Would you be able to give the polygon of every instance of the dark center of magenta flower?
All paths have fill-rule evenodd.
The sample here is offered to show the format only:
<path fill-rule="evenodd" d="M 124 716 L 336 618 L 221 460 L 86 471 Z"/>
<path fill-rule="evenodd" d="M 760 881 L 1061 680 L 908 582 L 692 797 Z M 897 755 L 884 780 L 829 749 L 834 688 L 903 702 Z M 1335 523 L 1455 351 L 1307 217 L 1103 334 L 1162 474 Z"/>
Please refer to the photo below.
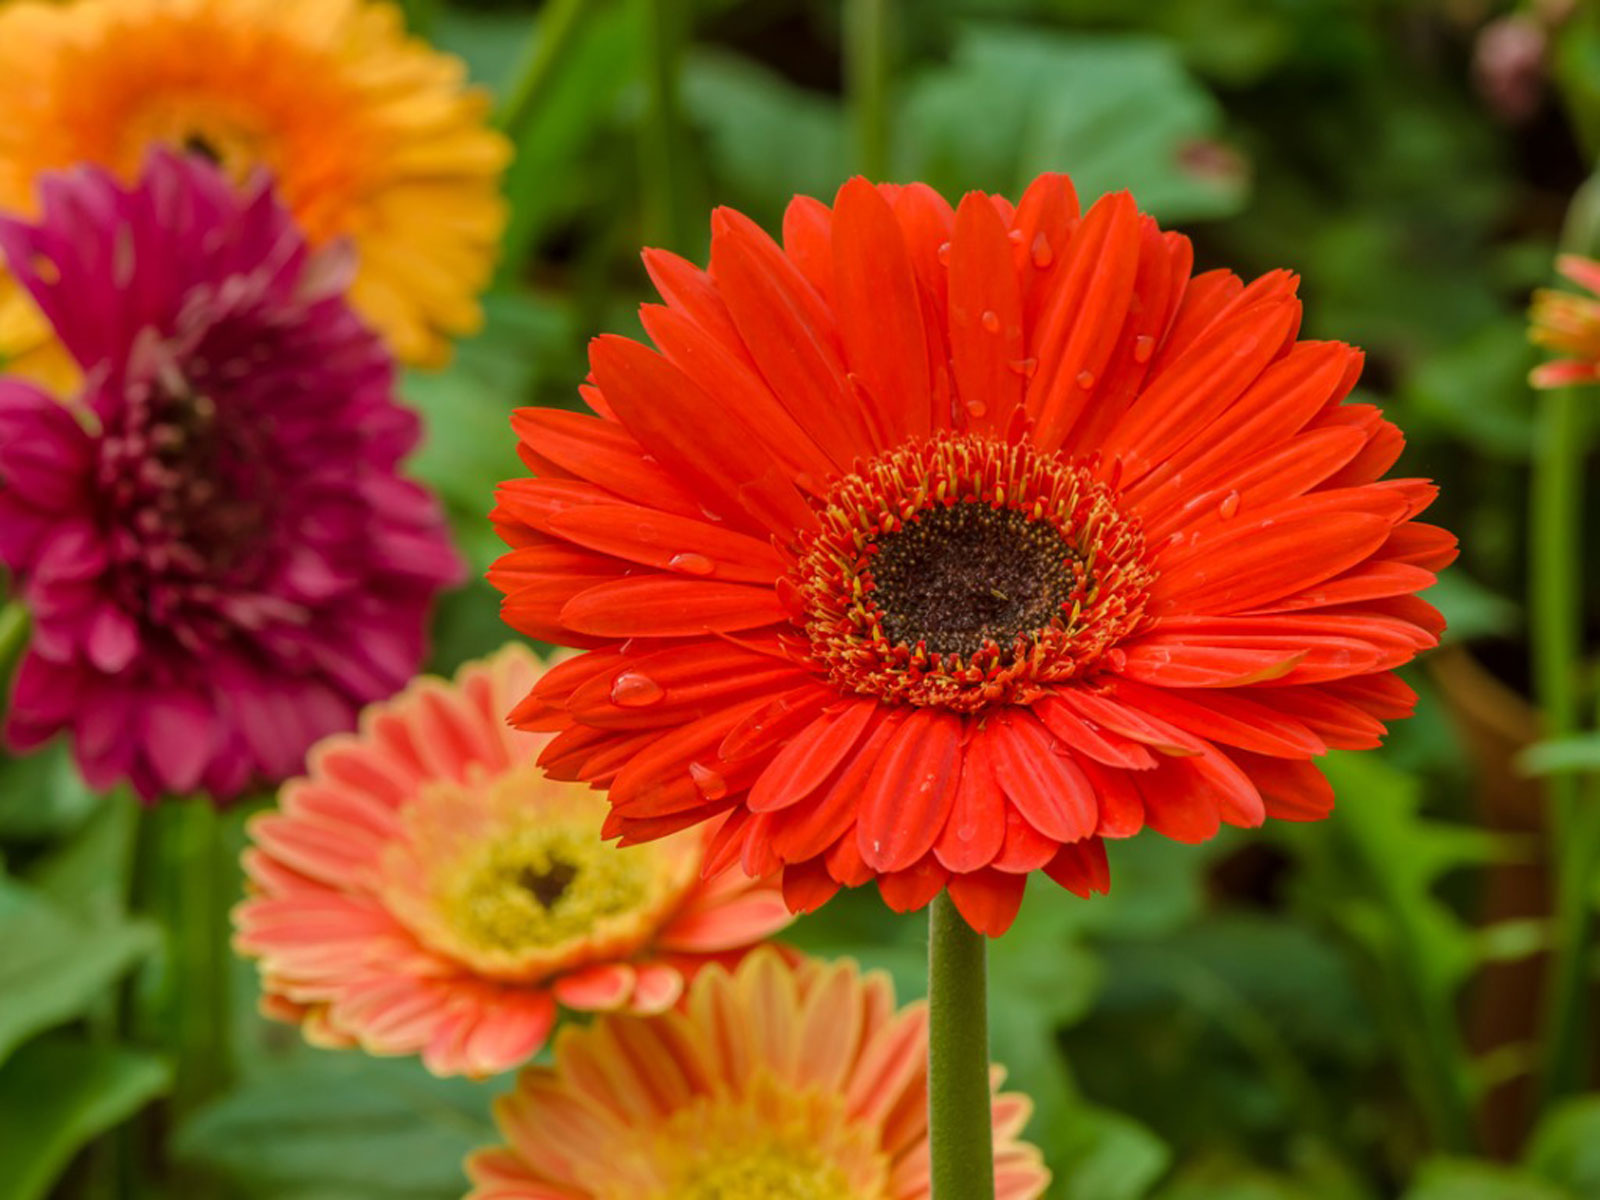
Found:
<path fill-rule="evenodd" d="M 1088 671 L 1142 621 L 1151 574 L 1139 525 L 1118 510 L 1113 492 L 1086 466 L 1034 448 L 973 435 L 942 435 L 879 456 L 840 481 L 829 494 L 818 533 L 807 536 L 793 582 L 812 655 L 839 688 L 893 702 L 974 711 L 992 704 L 1024 702 L 1044 686 Z"/>
<path fill-rule="evenodd" d="M 882 614 L 882 630 L 890 641 L 908 646 L 923 645 L 932 653 L 970 658 L 989 645 L 1009 645 L 1050 625 L 1088 586 L 1077 551 L 1052 523 L 1031 520 L 1022 512 L 971 502 L 926 510 L 894 532 L 879 536 L 870 568 L 875 603 Z"/>

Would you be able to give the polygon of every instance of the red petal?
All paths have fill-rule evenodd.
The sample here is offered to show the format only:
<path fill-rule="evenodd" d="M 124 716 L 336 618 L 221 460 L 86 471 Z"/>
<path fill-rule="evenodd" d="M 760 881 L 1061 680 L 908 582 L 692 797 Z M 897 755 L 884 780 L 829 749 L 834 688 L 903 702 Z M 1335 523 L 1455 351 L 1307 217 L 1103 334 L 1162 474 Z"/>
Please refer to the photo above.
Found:
<path fill-rule="evenodd" d="M 877 758 L 875 769 L 867 782 L 857 826 L 858 846 L 866 863 L 877 871 L 903 870 L 927 855 L 944 827 L 953 805 L 961 762 L 962 719 L 935 709 L 918 709 L 909 716 Z"/>
<path fill-rule="evenodd" d="M 577 632 L 606 637 L 677 637 L 755 629 L 787 620 L 787 614 L 773 589 L 719 582 L 678 579 L 661 575 L 628 577 L 586 588 L 564 604 L 560 613 L 562 624 Z"/>
<path fill-rule="evenodd" d="M 977 933 L 997 938 L 1009 929 L 1019 909 L 1027 884 L 1028 875 L 1008 874 L 993 870 L 985 870 L 978 873 L 951 877 L 949 887 L 950 897 L 963 918 Z"/>
<path fill-rule="evenodd" d="M 552 533 L 593 550 L 667 571 L 726 580 L 769 584 L 786 569 L 785 560 L 766 542 L 698 520 L 636 506 L 593 505 L 561 511 L 551 517 L 547 526 Z"/>
<path fill-rule="evenodd" d="M 989 864 L 1001 850 L 1006 830 L 1007 802 L 992 769 L 991 733 L 986 730 L 976 730 L 964 750 L 961 773 L 952 808 L 933 850 L 939 861 L 953 872 L 960 873 L 975 871 Z"/>
<path fill-rule="evenodd" d="M 781 810 L 808 796 L 826 780 L 862 738 L 878 706 L 874 700 L 856 700 L 817 718 L 777 753 L 752 788 L 746 802 L 748 808 L 756 813 Z"/>
<path fill-rule="evenodd" d="M 818 909 L 839 891 L 840 885 L 829 876 L 821 858 L 815 858 L 804 862 L 787 864 L 784 868 L 782 878 L 783 898 L 790 911 L 799 914 L 812 912 Z"/>
<path fill-rule="evenodd" d="M 1110 885 L 1110 871 L 1103 842 L 1097 838 L 1062 846 L 1054 861 L 1045 868 L 1045 872 L 1055 883 L 1087 900 L 1092 893 L 1108 893 Z"/>
<path fill-rule="evenodd" d="M 994 208 L 981 193 L 972 192 L 962 199 L 949 252 L 948 331 L 956 394 L 962 408 L 957 417 L 971 430 L 998 430 L 1006 428 L 1012 414 L 1022 401 L 1024 377 L 1014 364 L 1025 358 L 1021 288 L 1007 232 Z"/>
<path fill-rule="evenodd" d="M 995 776 L 1006 794 L 1033 826 L 1042 833 L 1065 843 L 1092 835 L 1099 821 L 1095 794 L 1085 775 L 1032 713 L 1020 710 L 997 713 L 989 729 Z"/>
<path fill-rule="evenodd" d="M 888 907 L 897 912 L 904 913 L 917 911 L 925 907 L 952 879 L 949 873 L 929 856 L 908 869 L 879 875 L 877 881 L 880 893 Z"/>
<path fill-rule="evenodd" d="M 1116 696 L 1132 706 L 1156 716 L 1199 737 L 1270 756 L 1301 759 L 1323 754 L 1328 747 L 1302 723 L 1236 691 L 1192 690 L 1181 695 L 1123 680 L 1117 685 Z"/>

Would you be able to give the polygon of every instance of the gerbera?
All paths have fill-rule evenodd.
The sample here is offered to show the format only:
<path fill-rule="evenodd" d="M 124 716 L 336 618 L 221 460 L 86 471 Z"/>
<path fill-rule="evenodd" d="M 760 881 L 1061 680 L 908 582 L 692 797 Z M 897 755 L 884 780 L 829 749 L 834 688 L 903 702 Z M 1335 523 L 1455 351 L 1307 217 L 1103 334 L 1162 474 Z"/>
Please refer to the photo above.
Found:
<path fill-rule="evenodd" d="M 507 1146 L 478 1153 L 467 1162 L 477 1200 L 663 1200 L 800 1197 L 818 1200 L 922 1200 L 929 1195 L 926 1052 L 928 1012 L 921 1002 L 896 1010 L 892 985 L 882 972 L 860 976 L 853 962 L 787 964 L 771 950 L 752 954 L 733 974 L 716 967 L 699 975 L 679 1010 L 652 1017 L 607 1016 L 586 1029 L 566 1029 L 556 1040 L 554 1066 L 529 1067 L 495 1109 Z M 1034 1147 L 1017 1140 L 1032 1108 L 1025 1096 L 1001 1093 L 991 1101 L 998 1200 L 1027 1200 L 1042 1195 L 1051 1178 Z"/>
<path fill-rule="evenodd" d="M 659 1011 L 679 999 L 685 979 L 706 962 L 737 954 L 791 920 L 776 888 L 731 871 L 702 882 L 703 830 L 620 851 L 601 841 L 605 802 L 586 787 L 546 779 L 534 760 L 548 737 L 509 730 L 503 714 L 541 675 L 529 651 L 510 645 L 489 660 L 463 667 L 452 682 L 421 678 L 398 697 L 367 709 L 358 735 L 337 735 L 313 748 L 308 775 L 285 786 L 278 811 L 254 817 L 244 863 L 255 894 L 235 911 L 239 950 L 259 958 L 268 1014 L 301 1023 L 308 1040 L 325 1045 L 358 1044 L 373 1054 L 419 1054 L 435 1073 L 485 1075 L 519 1065 L 542 1047 L 559 1009 Z"/>
<path fill-rule="evenodd" d="M 260 165 L 275 175 L 282 196 L 314 246 L 347 237 L 360 252 L 351 301 L 405 361 L 437 363 L 447 354 L 448 338 L 477 328 L 476 294 L 487 280 L 504 215 L 496 185 L 510 150 L 501 137 L 483 126 L 487 97 L 463 88 L 463 65 L 407 36 L 397 7 L 360 0 L 78 0 L 51 4 L 26 1 L 0 8 L 0 210 L 33 215 L 40 173 L 82 162 L 107 167 L 126 181 L 135 177 L 152 145 L 167 145 L 214 158 L 239 183 Z M 49 374 L 48 327 L 27 311 L 20 291 L 0 283 L 0 356 L 21 355 L 13 369 Z"/>
<path fill-rule="evenodd" d="M 394 401 L 392 365 L 382 342 L 355 318 L 341 296 L 350 261 L 343 252 L 313 255 L 262 177 L 241 194 L 208 164 L 159 151 L 136 186 L 125 187 L 101 169 L 85 169 L 44 179 L 39 223 L 0 220 L 0 249 L 84 374 L 85 387 L 66 404 L 20 379 L 0 380 L 0 556 L 33 616 L 32 640 L 17 672 L 7 728 L 12 746 L 23 750 L 70 729 L 85 777 L 98 788 L 126 776 L 146 798 L 200 788 L 227 798 L 256 780 L 277 781 L 300 769 L 306 748 L 328 732 L 351 727 L 360 705 L 400 688 L 421 659 L 432 598 L 460 569 L 434 500 L 396 470 L 419 436 L 416 418 Z"/>
<path fill-rule="evenodd" d="M 1530 312 L 1530 341 L 1568 356 L 1536 367 L 1529 376 L 1533 387 L 1548 388 L 1600 382 L 1600 298 L 1600 262 L 1568 253 L 1557 258 L 1557 270 L 1565 277 L 1592 294 L 1586 297 L 1552 289 L 1541 289 L 1535 292 Z"/>
<path fill-rule="evenodd" d="M 789 206 L 781 248 L 739 213 L 716 212 L 708 273 L 659 250 L 644 259 L 666 302 L 641 311 L 656 350 L 617 336 L 593 343 L 587 414 L 528 409 L 514 417 L 533 478 L 504 484 L 494 518 L 512 549 L 492 571 L 512 626 L 589 651 L 551 672 L 513 718 L 560 732 L 543 756 L 554 775 L 610 787 L 614 832 L 633 843 L 724 813 L 711 865 L 738 859 L 753 873 L 781 867 L 789 903 L 810 910 L 840 887 L 874 880 L 895 909 L 918 908 L 945 887 L 975 929 L 1005 930 L 1035 869 L 1082 894 L 1109 884 L 1101 839 L 1150 829 L 1191 842 L 1269 816 L 1312 820 L 1330 811 L 1331 791 L 1311 760 L 1330 747 L 1369 747 L 1415 697 L 1390 671 L 1436 641 L 1438 614 L 1414 595 L 1454 553 L 1448 533 L 1413 521 L 1435 493 L 1423 480 L 1379 480 L 1401 451 L 1402 435 L 1370 404 L 1345 404 L 1361 355 L 1344 343 L 1299 341 L 1294 276 L 1275 271 L 1247 287 L 1225 270 L 1192 276 L 1190 243 L 1140 215 L 1127 194 L 1107 195 L 1083 216 L 1064 176 L 1043 176 L 1014 207 L 974 192 L 955 211 L 928 187 L 846 183 L 832 209 L 805 197 Z"/>

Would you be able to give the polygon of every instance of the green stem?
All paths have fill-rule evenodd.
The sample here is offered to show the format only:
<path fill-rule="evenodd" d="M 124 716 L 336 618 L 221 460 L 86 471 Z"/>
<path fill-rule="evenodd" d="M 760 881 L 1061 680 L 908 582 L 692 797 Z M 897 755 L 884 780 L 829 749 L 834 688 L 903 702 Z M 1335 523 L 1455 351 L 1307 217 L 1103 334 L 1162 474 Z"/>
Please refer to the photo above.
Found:
<path fill-rule="evenodd" d="M 679 89 L 685 34 L 685 7 L 682 0 L 639 0 L 647 50 L 645 63 L 648 106 L 641 132 L 640 152 L 646 230 L 649 240 L 688 254 L 695 248 L 695 230 L 689 226 L 689 157 L 681 115 Z"/>
<path fill-rule="evenodd" d="M 939 894 L 930 907 L 929 997 L 929 1124 L 933 1200 L 994 1200 L 994 1181 L 986 987 L 986 941 L 968 925 L 946 893 Z"/>
<path fill-rule="evenodd" d="M 890 0 L 848 0 L 845 14 L 846 24 L 845 49 L 847 85 L 854 118 L 857 161 L 862 173 L 877 182 L 885 179 L 889 170 L 890 122 L 889 103 L 889 40 Z"/>
<path fill-rule="evenodd" d="M 20 601 L 12 600 L 0 609 L 0 684 L 4 683 L 25 645 L 29 628 L 29 617 L 26 609 Z"/>
<path fill-rule="evenodd" d="M 1541 393 L 1529 516 L 1531 634 L 1535 690 L 1543 713 L 1543 737 L 1552 738 L 1573 734 L 1580 727 L 1578 669 L 1581 641 L 1583 461 L 1587 447 L 1586 398 L 1570 387 Z M 1600 812 L 1582 802 L 1583 779 L 1574 773 L 1555 773 L 1545 780 L 1545 795 L 1555 877 L 1552 949 L 1546 978 L 1541 1096 L 1547 1102 L 1582 1089 L 1587 1073 L 1589 1042 L 1585 1020 L 1590 979 L 1588 957 L 1593 928 L 1592 872 L 1600 855 Z M 1591 251 L 1600 223 L 1600 197 L 1593 177 L 1573 197 L 1562 239 L 1563 250 L 1579 253 Z"/>
<path fill-rule="evenodd" d="M 596 6 L 598 0 L 550 0 L 541 11 L 537 35 L 497 113 L 496 124 L 513 142 L 519 142 L 529 123 L 545 98 L 558 72 L 559 65 L 582 25 L 583 20 Z"/>

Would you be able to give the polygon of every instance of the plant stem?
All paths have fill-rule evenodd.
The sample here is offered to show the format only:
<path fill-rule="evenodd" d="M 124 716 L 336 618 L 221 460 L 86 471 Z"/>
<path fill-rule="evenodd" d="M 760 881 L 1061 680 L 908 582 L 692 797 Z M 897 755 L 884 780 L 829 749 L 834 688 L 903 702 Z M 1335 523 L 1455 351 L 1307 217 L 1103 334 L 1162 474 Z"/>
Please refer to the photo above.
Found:
<path fill-rule="evenodd" d="M 518 143 L 549 90 L 565 52 L 581 28 L 584 17 L 597 6 L 597 0 L 550 0 L 541 11 L 537 36 L 496 115 L 496 125 L 514 142 Z"/>
<path fill-rule="evenodd" d="M 1586 399 L 1570 387 L 1541 392 L 1529 516 L 1531 633 L 1535 690 L 1543 713 L 1543 737 L 1554 738 L 1575 733 L 1580 725 L 1578 671 L 1582 635 L 1581 594 L 1583 463 L 1587 448 Z M 1582 802 L 1583 779 L 1562 771 L 1545 780 L 1546 813 L 1554 860 L 1554 930 L 1544 994 L 1543 1058 L 1540 1074 L 1540 1094 L 1545 1103 L 1582 1089 L 1587 1073 L 1589 1041 L 1584 1019 L 1590 981 L 1589 950 L 1593 924 L 1592 872 L 1600 852 L 1600 812 Z M 1591 253 L 1600 230 L 1600 177 L 1588 179 L 1573 196 L 1562 235 L 1562 250 L 1574 253 Z"/>
<path fill-rule="evenodd" d="M 0 609 L 0 686 L 4 685 L 25 645 L 29 627 L 29 615 L 20 600 L 12 600 Z"/>
<path fill-rule="evenodd" d="M 641 131 L 640 156 L 646 231 L 652 241 L 686 254 L 694 252 L 695 232 L 689 226 L 689 158 L 680 110 L 679 87 L 685 31 L 683 0 L 639 0 L 646 44 L 645 71 L 649 105 Z"/>
<path fill-rule="evenodd" d="M 846 9 L 845 53 L 848 90 L 854 115 L 857 162 L 862 173 L 877 182 L 885 179 L 889 170 L 890 121 L 889 106 L 889 38 L 890 0 L 849 0 Z"/>
<path fill-rule="evenodd" d="M 940 892 L 930 907 L 929 998 L 929 1125 L 933 1200 L 994 1200 L 994 1182 L 986 988 L 986 941 L 965 922 L 946 892 Z"/>

